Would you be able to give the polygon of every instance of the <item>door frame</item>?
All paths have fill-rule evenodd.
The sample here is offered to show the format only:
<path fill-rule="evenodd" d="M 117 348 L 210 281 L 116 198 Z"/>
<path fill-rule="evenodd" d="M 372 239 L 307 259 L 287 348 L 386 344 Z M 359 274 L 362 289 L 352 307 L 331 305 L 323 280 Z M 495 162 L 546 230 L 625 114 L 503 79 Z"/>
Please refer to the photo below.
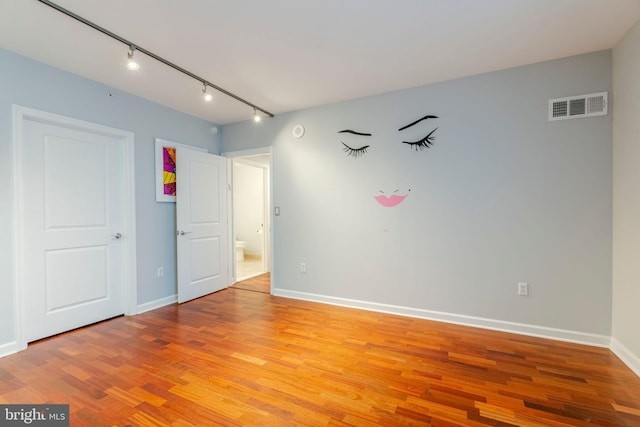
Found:
<path fill-rule="evenodd" d="M 23 273 L 26 267 L 23 256 L 24 227 L 23 172 L 22 166 L 25 161 L 23 150 L 23 138 L 25 121 L 33 121 L 67 127 L 83 131 L 87 131 L 121 139 L 124 144 L 125 163 L 124 167 L 126 192 L 125 197 L 124 215 L 125 219 L 123 233 L 126 237 L 123 241 L 124 246 L 125 280 L 123 287 L 124 305 L 123 310 L 125 315 L 136 315 L 137 299 L 136 234 L 135 183 L 135 140 L 134 133 L 65 116 L 60 115 L 12 104 L 13 126 L 13 258 L 14 282 L 14 318 L 16 342 L 15 351 L 25 350 L 28 344 L 25 334 L 26 315 L 27 305 Z"/>
<path fill-rule="evenodd" d="M 230 186 L 228 206 L 229 230 L 229 265 L 231 273 L 229 276 L 231 286 L 237 280 L 237 273 L 235 267 L 235 240 L 234 207 L 234 188 L 233 181 L 234 159 L 239 158 L 267 154 L 269 155 L 268 178 L 264 180 L 265 186 L 265 201 L 268 206 L 265 215 L 266 224 L 264 233 L 266 241 L 265 248 L 268 252 L 266 265 L 271 275 L 270 291 L 275 290 L 274 281 L 275 274 L 273 270 L 274 260 L 274 249 L 273 226 L 274 222 L 273 211 L 273 152 L 272 147 L 265 147 L 261 148 L 242 150 L 222 153 L 221 155 L 230 159 L 230 167 L 228 167 L 228 180 L 231 184 Z"/>

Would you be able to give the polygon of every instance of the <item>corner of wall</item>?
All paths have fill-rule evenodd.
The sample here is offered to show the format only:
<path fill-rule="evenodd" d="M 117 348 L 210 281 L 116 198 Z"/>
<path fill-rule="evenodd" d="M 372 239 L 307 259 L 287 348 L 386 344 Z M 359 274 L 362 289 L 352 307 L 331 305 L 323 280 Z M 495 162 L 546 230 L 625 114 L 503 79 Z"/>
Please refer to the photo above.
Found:
<path fill-rule="evenodd" d="M 622 343 L 615 338 L 611 338 L 610 350 L 624 363 L 637 375 L 640 377 L 640 358 L 623 345 Z"/>
<path fill-rule="evenodd" d="M 640 72 L 640 23 L 637 23 L 622 39 L 613 50 L 612 56 L 613 80 L 613 188 L 613 202 L 612 307 L 612 336 L 610 349 L 640 377 L 640 337 L 637 327 L 640 322 L 640 313 L 637 308 L 640 297 L 640 267 L 637 262 L 637 255 L 640 244 L 640 170 L 638 166 L 640 159 L 640 124 L 640 83 L 636 77 Z"/>

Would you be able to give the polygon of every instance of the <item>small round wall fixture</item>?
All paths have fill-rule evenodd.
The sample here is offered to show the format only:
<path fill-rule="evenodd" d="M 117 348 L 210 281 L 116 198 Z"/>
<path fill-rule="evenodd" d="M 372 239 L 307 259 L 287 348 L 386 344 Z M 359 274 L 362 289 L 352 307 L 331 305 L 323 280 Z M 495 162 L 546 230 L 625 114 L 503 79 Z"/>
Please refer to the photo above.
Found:
<path fill-rule="evenodd" d="M 304 135 L 305 131 L 304 127 L 301 125 L 297 125 L 293 127 L 292 132 L 293 137 L 298 139 L 302 137 Z"/>

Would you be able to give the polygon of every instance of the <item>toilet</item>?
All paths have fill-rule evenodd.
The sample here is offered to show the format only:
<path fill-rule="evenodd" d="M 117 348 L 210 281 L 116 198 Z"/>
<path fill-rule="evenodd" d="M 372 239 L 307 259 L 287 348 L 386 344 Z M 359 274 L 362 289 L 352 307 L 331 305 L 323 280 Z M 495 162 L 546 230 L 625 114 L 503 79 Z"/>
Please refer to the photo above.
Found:
<path fill-rule="evenodd" d="M 247 246 L 247 242 L 245 241 L 236 240 L 235 252 L 236 258 L 236 262 L 239 262 L 244 261 L 244 250 Z"/>

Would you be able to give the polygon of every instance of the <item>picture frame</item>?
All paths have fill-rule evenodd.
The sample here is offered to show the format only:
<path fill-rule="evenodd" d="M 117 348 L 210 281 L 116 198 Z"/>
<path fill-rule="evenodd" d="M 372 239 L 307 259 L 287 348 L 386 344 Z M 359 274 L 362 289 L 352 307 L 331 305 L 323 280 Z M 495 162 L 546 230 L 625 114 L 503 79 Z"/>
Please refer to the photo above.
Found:
<path fill-rule="evenodd" d="M 176 185 L 175 170 L 176 161 L 175 151 L 177 147 L 181 147 L 206 152 L 203 148 L 191 146 L 159 138 L 155 138 L 155 176 L 156 202 L 175 202 Z"/>

